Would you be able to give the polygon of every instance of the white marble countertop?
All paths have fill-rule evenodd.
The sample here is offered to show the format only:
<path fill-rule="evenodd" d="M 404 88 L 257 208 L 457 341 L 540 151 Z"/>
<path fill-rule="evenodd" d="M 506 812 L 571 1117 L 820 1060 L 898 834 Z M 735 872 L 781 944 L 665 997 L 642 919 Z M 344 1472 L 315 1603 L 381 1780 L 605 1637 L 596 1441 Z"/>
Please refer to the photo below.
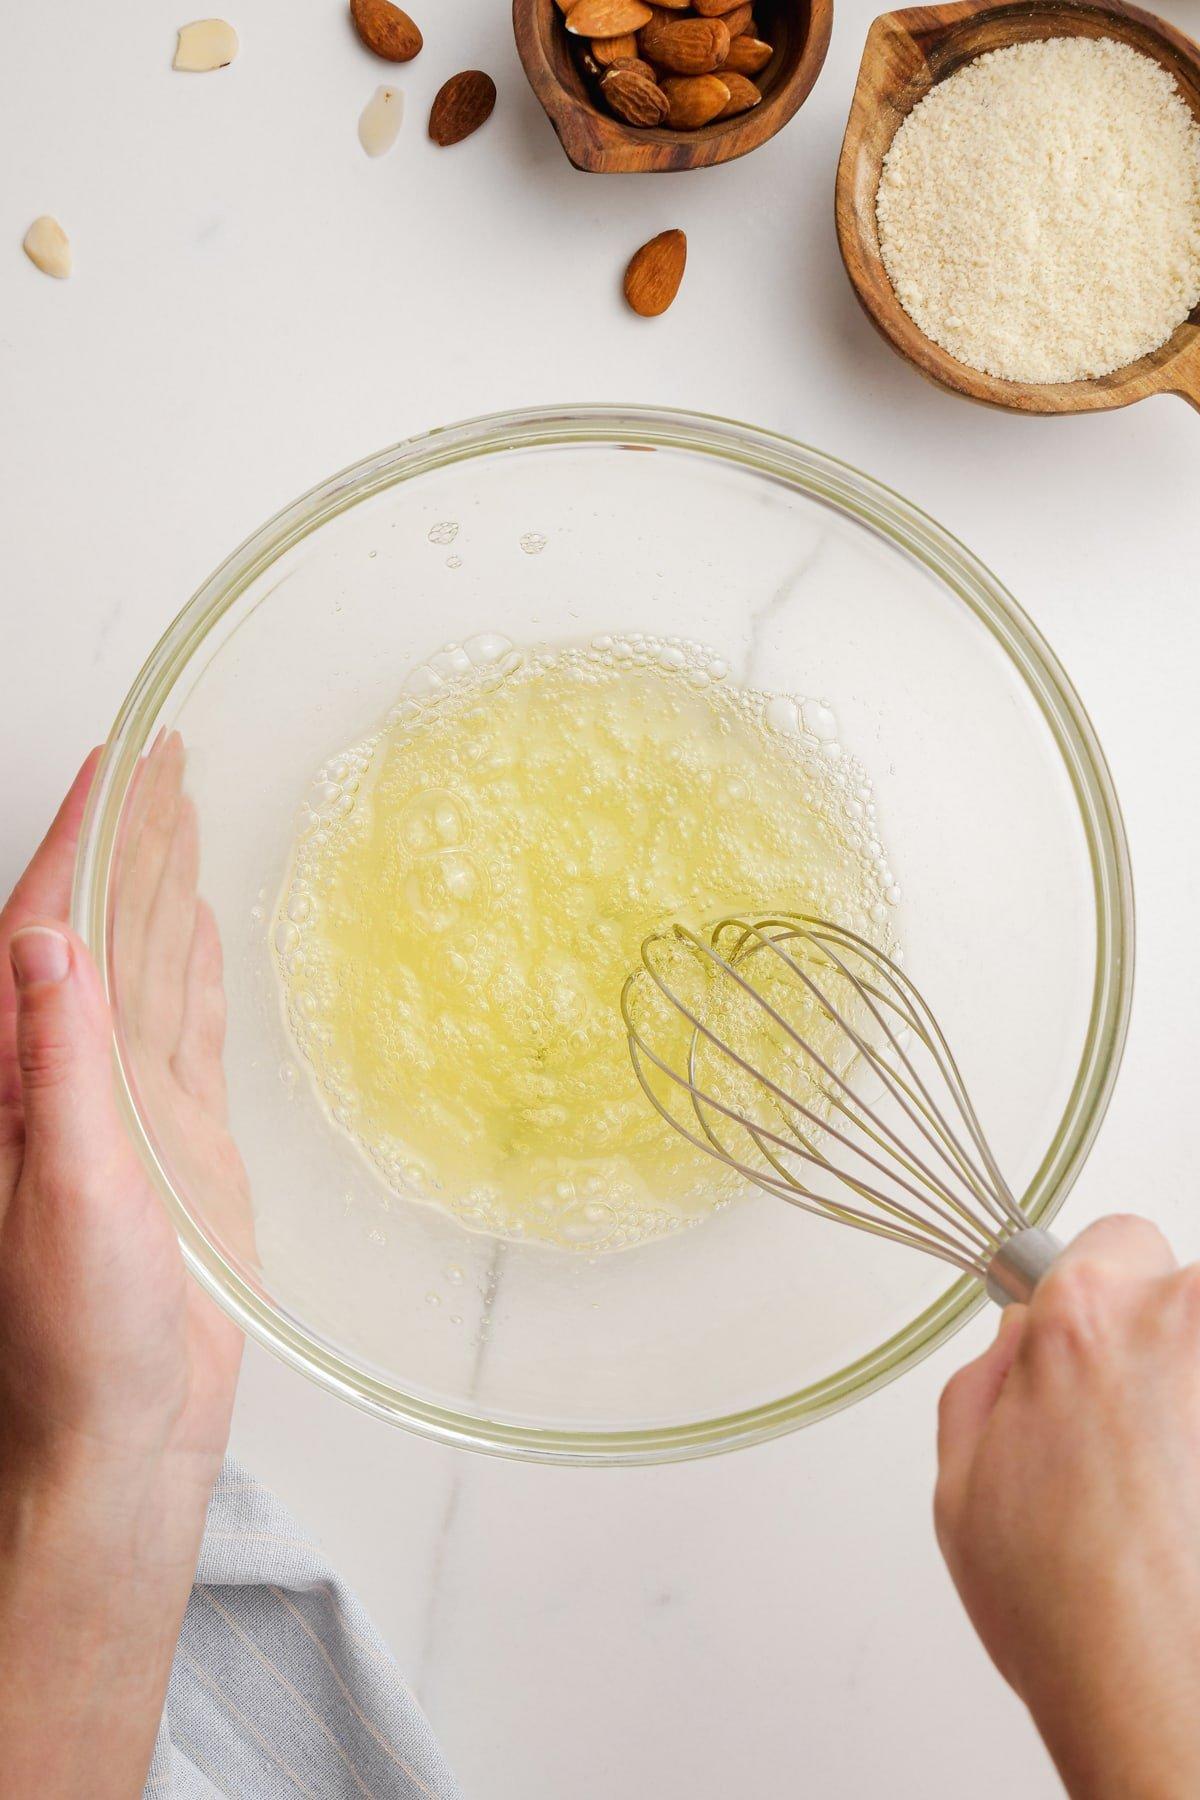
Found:
<path fill-rule="evenodd" d="M 835 160 L 871 5 L 841 0 L 826 71 L 802 113 L 775 142 L 742 163 L 684 177 L 585 177 L 570 170 L 519 71 L 505 4 L 468 0 L 420 14 L 427 48 L 398 79 L 409 113 L 393 153 L 368 163 L 355 139 L 357 113 L 387 72 L 356 44 L 339 1 L 227 0 L 244 48 L 230 71 L 202 78 L 171 73 L 174 16 L 156 0 L 15 9 L 0 62 L 0 347 L 4 657 L 0 658 L 0 752 L 7 770 L 0 876 L 14 876 L 88 744 L 103 737 L 142 655 L 189 594 L 232 545 L 287 500 L 338 467 L 423 427 L 506 406 L 565 400 L 654 401 L 737 415 L 810 441 L 898 487 L 978 551 L 1036 617 L 1079 688 L 1108 751 L 1132 837 L 1139 906 L 1138 992 L 1125 1066 L 1099 1146 L 1063 1217 L 1067 1230 L 1112 1207 L 1141 1206 L 1198 1254 L 1191 1137 L 1197 978 L 1191 955 L 1200 860 L 1190 794 L 1200 772 L 1197 712 L 1200 420 L 1172 398 L 1089 419 L 1034 421 L 971 408 L 923 383 L 879 342 L 852 299 L 837 256 L 831 211 Z M 982 1320 L 908 1378 L 813 1431 L 723 1460 L 647 1471 L 569 1472 L 452 1454 L 357 1415 L 251 1348 L 235 1424 L 234 1445 L 317 1533 L 371 1606 L 477 1800 L 711 1800 L 733 1795 L 955 1800 L 965 1787 L 996 1800 L 1049 1800 L 1059 1789 L 1030 1727 L 970 1636 L 936 1555 L 929 1520 L 935 1395 L 951 1368 L 984 1340 Z M 676 307 L 655 323 L 623 310 L 618 277 L 632 248 L 668 224 L 688 230 L 690 266 Z M 495 118 L 475 140 L 440 153 L 423 136 L 432 92 L 460 66 L 488 68 L 501 89 Z M 50 283 L 19 252 L 25 226 L 43 210 L 59 216 L 75 245 L 75 278 Z M 1164 8 L 1184 30 L 1200 25 L 1195 0 Z"/>

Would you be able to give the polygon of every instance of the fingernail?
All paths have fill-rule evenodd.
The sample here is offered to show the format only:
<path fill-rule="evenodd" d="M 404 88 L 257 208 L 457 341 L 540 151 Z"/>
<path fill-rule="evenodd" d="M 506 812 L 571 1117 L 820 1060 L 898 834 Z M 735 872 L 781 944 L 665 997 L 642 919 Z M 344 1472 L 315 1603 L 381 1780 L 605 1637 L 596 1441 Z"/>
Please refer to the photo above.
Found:
<path fill-rule="evenodd" d="M 67 977 L 71 962 L 70 943 L 62 933 L 50 927 L 30 926 L 18 930 L 10 940 L 9 950 L 17 985 L 22 988 L 39 983 L 59 983 Z"/>

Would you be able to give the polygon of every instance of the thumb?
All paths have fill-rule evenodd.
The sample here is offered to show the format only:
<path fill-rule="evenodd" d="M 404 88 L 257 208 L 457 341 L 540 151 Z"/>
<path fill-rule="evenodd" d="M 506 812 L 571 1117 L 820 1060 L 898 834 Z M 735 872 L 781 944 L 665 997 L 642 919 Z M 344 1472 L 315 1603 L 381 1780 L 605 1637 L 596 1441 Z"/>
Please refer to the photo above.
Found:
<path fill-rule="evenodd" d="M 112 1082 L 110 1014 L 97 973 L 82 940 L 57 921 L 30 921 L 12 936 L 9 947 L 17 999 L 16 1037 L 24 1128 L 23 1169 L 35 1178 L 63 1176 L 75 1188 L 86 1171 L 102 1168 L 119 1154 L 123 1136 L 115 1108 Z"/>

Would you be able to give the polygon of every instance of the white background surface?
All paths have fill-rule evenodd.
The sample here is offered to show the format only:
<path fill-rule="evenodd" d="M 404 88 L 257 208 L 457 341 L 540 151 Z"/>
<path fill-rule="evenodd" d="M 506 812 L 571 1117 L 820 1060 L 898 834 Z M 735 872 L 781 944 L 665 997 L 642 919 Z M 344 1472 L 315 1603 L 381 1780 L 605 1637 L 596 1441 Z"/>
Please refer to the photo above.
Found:
<path fill-rule="evenodd" d="M 504 0 L 421 7 L 425 52 L 397 76 L 409 109 L 396 149 L 373 164 L 357 146 L 356 116 L 378 82 L 394 78 L 355 42 L 338 0 L 228 0 L 243 54 L 226 73 L 173 75 L 174 13 L 152 0 L 10 8 L 0 63 L 0 433 L 3 447 L 0 732 L 5 781 L 0 876 L 14 876 L 87 747 L 102 737 L 142 656 L 195 586 L 243 535 L 317 479 L 398 437 L 469 414 L 543 401 L 642 400 L 723 412 L 785 431 L 850 460 L 922 504 L 995 568 L 1046 631 L 1095 718 L 1127 813 L 1139 899 L 1139 970 L 1132 1035 L 1110 1119 L 1062 1224 L 1133 1204 L 1163 1220 L 1189 1254 L 1200 1251 L 1195 1213 L 1196 831 L 1200 420 L 1172 398 L 1089 419 L 1035 421 L 974 409 L 922 383 L 872 334 L 841 273 L 831 217 L 834 165 L 871 6 L 840 0 L 830 59 L 807 107 L 777 140 L 740 164 L 684 176 L 587 178 L 571 170 L 519 72 Z M 234 1446 L 315 1531 L 365 1597 L 423 1699 L 473 1800 L 708 1800 L 781 1796 L 1044 1800 L 1060 1791 L 1030 1727 L 970 1636 L 935 1553 L 929 1521 L 934 1405 L 941 1382 L 990 1328 L 981 1322 L 908 1379 L 811 1432 L 721 1461 L 650 1471 L 576 1473 L 467 1458 L 415 1441 L 342 1407 L 251 1348 L 236 1420 Z M 668 224 L 688 230 L 690 267 L 673 311 L 649 323 L 622 309 L 618 277 L 634 246 Z M 466 65 L 493 72 L 501 100 L 485 132 L 447 152 L 425 141 L 427 106 L 444 77 Z M 60 217 L 76 250 L 75 279 L 52 284 L 21 256 L 23 230 L 43 210 Z M 1200 26 L 1196 0 L 1164 8 L 1184 30 Z"/>

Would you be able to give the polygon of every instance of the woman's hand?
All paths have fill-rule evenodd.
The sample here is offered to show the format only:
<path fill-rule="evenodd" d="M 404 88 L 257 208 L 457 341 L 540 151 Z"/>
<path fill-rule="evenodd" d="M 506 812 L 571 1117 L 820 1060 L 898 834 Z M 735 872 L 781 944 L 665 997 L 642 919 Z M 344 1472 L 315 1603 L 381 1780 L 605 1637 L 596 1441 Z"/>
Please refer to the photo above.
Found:
<path fill-rule="evenodd" d="M 1039 1287 L 1029 1307 L 1008 1308 L 992 1348 L 951 1380 L 941 1402 L 936 1520 L 941 1547 L 968 1613 L 1001 1672 L 1028 1706 L 1072 1796 L 1087 1800 L 1185 1800 L 1200 1792 L 1200 1266 L 1180 1269 L 1157 1228 L 1141 1218 L 1108 1218 L 1082 1233 Z"/>
<path fill-rule="evenodd" d="M 44 842 L 0 917 L 0 1669 L 0 1752 L 6 1798 L 137 1795 L 144 1779 L 211 1490 L 225 1447 L 240 1354 L 240 1335 L 185 1275 L 174 1232 L 125 1132 L 114 1093 L 109 1012 L 98 975 L 82 943 L 65 925 L 76 839 L 96 759 L 86 762 Z M 229 1149 L 222 1125 L 220 960 L 214 920 L 195 894 L 195 820 L 182 791 L 182 749 L 166 739 L 143 770 L 161 850 L 140 930 L 164 958 L 155 979 L 180 997 L 165 1060 L 200 1124 Z"/>

